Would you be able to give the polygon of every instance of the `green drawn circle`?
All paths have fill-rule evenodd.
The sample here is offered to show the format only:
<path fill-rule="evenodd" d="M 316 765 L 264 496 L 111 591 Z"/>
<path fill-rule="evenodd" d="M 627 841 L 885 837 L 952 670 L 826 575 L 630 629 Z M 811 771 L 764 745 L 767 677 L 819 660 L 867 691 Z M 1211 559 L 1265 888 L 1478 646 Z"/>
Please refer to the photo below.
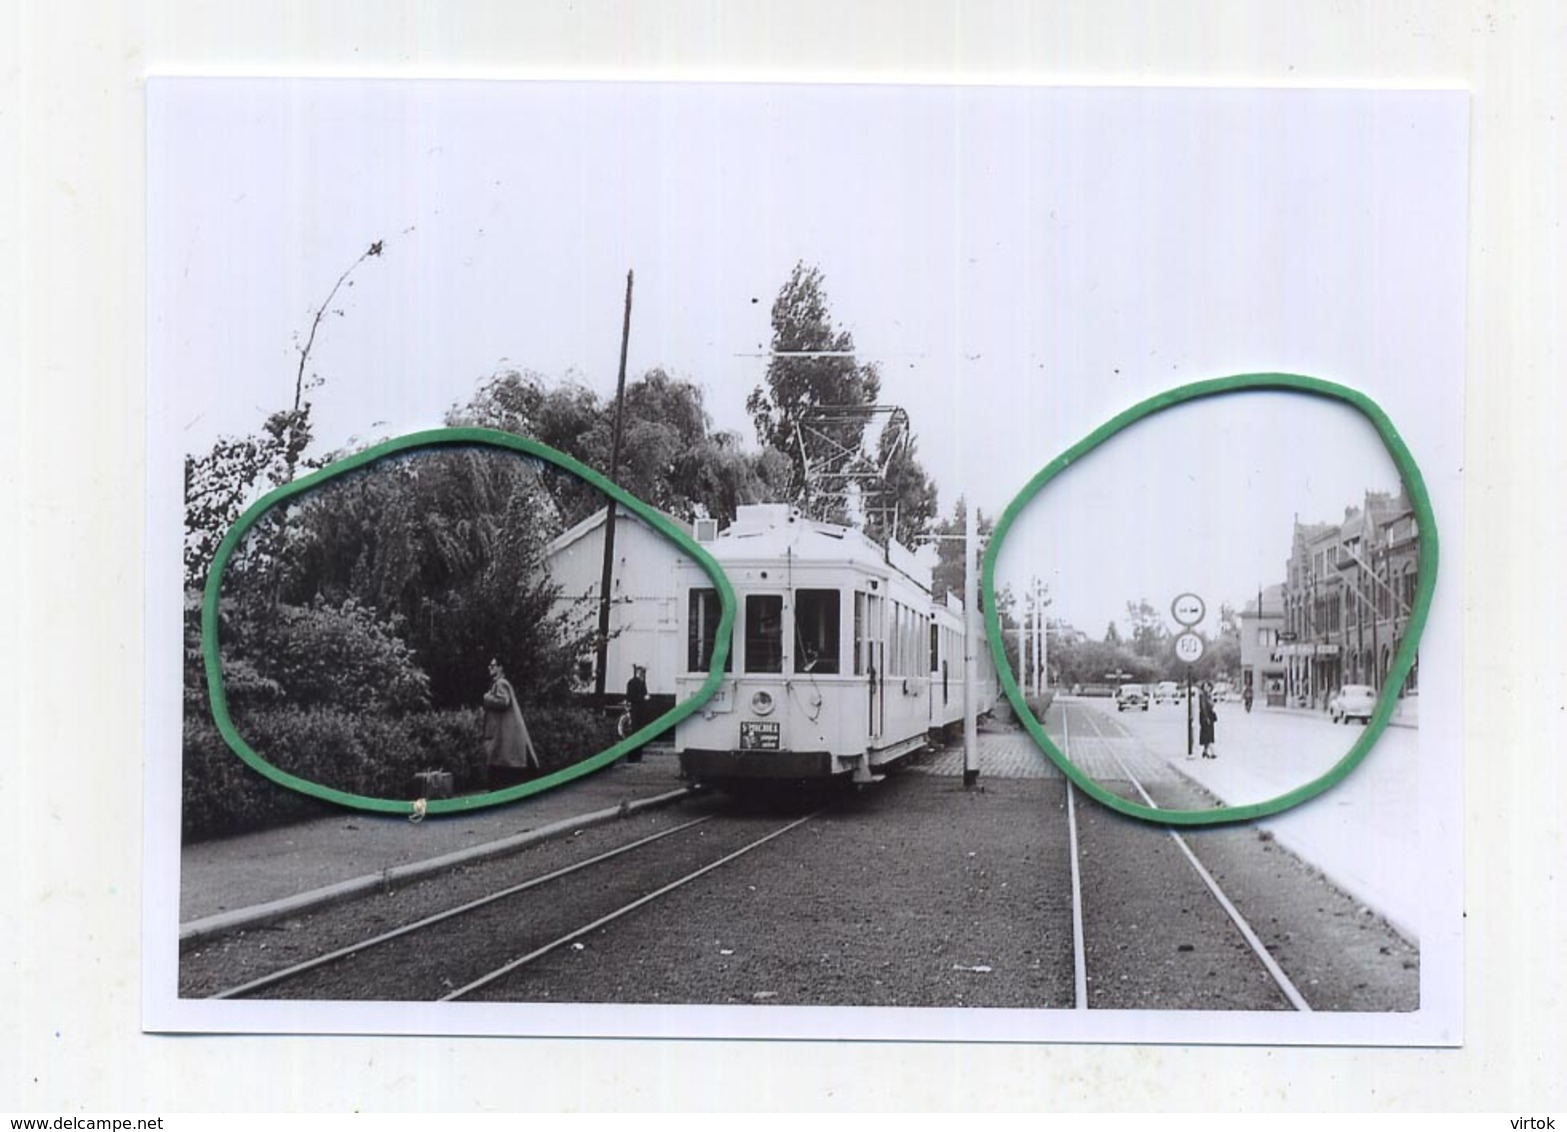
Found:
<path fill-rule="evenodd" d="M 416 802 L 364 796 L 314 783 L 277 768 L 247 744 L 230 717 L 220 659 L 218 603 L 225 567 L 246 532 L 271 508 L 337 477 L 412 450 L 460 447 L 502 448 L 543 460 L 587 482 L 666 537 L 697 562 L 712 579 L 721 599 L 721 615 L 707 679 L 696 693 L 656 719 L 600 753 L 544 777 L 501 790 L 427 802 L 423 813 L 433 815 L 474 810 L 538 794 L 603 768 L 698 709 L 716 691 L 722 679 L 737 605 L 733 590 L 718 563 L 677 525 L 587 466 L 543 444 L 508 433 L 482 428 L 449 428 L 424 431 L 389 440 L 331 464 L 265 495 L 243 513 L 224 537 L 213 560 L 205 586 L 202 611 L 202 651 L 213 720 L 228 746 L 250 767 L 281 786 L 340 805 L 382 813 L 416 814 Z"/>
<path fill-rule="evenodd" d="M 1143 401 L 1109 420 L 1037 473 L 1007 507 L 995 527 L 983 557 L 981 587 L 985 623 L 997 675 L 1019 719 L 1046 755 L 1084 792 L 1115 811 L 1165 825 L 1199 826 L 1243 821 L 1279 813 L 1330 789 L 1357 767 L 1388 725 L 1401 687 L 1413 665 L 1434 592 L 1438 557 L 1438 541 L 1434 516 L 1425 483 L 1410 452 L 1380 406 L 1360 392 L 1331 382 L 1302 375 L 1270 373 L 1228 376 L 1178 387 Z M 1056 747 L 1028 708 L 1006 657 L 994 586 L 994 565 L 1009 528 L 1036 494 L 1074 463 L 1139 420 L 1183 403 L 1221 395 L 1264 390 L 1282 390 L 1335 400 L 1352 406 L 1372 423 L 1406 486 L 1419 529 L 1417 590 L 1405 636 L 1393 660 L 1371 721 L 1348 753 L 1320 777 L 1271 800 L 1208 810 L 1160 810 L 1129 801 L 1099 786 Z"/>

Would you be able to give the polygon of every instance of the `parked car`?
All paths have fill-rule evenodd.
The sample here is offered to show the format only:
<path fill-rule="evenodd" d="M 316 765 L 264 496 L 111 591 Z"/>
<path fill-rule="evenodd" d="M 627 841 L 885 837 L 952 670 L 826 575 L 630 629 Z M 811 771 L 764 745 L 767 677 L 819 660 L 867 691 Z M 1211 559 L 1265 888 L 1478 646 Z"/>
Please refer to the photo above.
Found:
<path fill-rule="evenodd" d="M 1154 703 L 1179 703 L 1184 702 L 1185 695 L 1183 686 L 1174 681 L 1163 681 L 1155 685 L 1153 697 Z"/>
<path fill-rule="evenodd" d="M 1143 686 L 1139 684 L 1122 684 L 1117 691 L 1115 697 L 1118 712 L 1130 709 L 1135 710 L 1148 710 L 1148 697 Z"/>
<path fill-rule="evenodd" d="M 1357 718 L 1368 725 L 1375 708 L 1377 697 L 1375 689 L 1369 685 L 1353 684 L 1344 686 L 1329 700 L 1329 715 L 1333 723 L 1347 723 L 1352 718 Z"/>

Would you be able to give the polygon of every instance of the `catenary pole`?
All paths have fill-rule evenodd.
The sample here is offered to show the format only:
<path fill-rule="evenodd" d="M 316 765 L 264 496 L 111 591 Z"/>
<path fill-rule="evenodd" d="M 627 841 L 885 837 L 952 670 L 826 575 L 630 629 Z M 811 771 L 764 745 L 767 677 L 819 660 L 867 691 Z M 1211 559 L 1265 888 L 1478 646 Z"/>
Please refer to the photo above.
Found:
<path fill-rule="evenodd" d="M 978 555 L 977 506 L 971 498 L 965 502 L 965 541 L 964 545 L 965 567 L 964 594 L 965 649 L 964 700 L 964 787 L 971 787 L 979 777 L 977 758 L 977 668 L 981 634 L 978 625 L 977 595 L 978 591 Z"/>

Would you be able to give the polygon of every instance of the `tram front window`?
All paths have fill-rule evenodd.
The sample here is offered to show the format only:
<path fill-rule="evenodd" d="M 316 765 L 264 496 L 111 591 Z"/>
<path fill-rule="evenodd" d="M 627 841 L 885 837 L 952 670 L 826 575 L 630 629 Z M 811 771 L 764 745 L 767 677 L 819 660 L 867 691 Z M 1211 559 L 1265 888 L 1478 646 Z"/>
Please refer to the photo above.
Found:
<path fill-rule="evenodd" d="M 803 589 L 795 592 L 796 639 L 795 644 L 794 669 L 796 673 L 836 674 L 840 672 L 840 591 L 829 589 Z"/>
<path fill-rule="evenodd" d="M 783 622 L 782 613 L 783 600 L 781 595 L 747 595 L 745 603 L 745 670 L 750 673 L 782 673 Z"/>
<path fill-rule="evenodd" d="M 688 616 L 688 661 L 687 670 L 693 672 L 705 672 L 710 668 L 717 637 L 717 629 L 721 616 L 720 598 L 715 588 L 697 588 L 690 590 Z M 724 671 L 729 672 L 732 667 L 732 650 L 725 656 Z"/>

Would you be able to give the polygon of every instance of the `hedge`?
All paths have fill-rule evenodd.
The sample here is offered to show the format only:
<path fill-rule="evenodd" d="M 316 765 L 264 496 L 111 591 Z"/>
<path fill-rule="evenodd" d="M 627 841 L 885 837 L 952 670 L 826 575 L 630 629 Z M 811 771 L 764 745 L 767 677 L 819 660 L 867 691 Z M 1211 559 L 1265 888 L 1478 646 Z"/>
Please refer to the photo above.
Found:
<path fill-rule="evenodd" d="M 399 716 L 324 708 L 267 707 L 236 715 L 235 724 L 250 746 L 273 765 L 309 781 L 366 796 L 411 799 L 413 774 L 427 770 L 450 771 L 457 793 L 473 793 L 483 788 L 487 757 L 481 709 L 417 712 Z M 226 745 L 209 718 L 191 712 L 184 725 L 182 777 L 183 796 L 182 831 L 189 841 L 277 826 L 337 812 L 335 806 L 278 785 L 247 766 Z M 524 714 L 545 772 L 556 770 L 606 749 L 615 742 L 615 721 L 594 710 L 571 704 L 529 706 Z"/>

